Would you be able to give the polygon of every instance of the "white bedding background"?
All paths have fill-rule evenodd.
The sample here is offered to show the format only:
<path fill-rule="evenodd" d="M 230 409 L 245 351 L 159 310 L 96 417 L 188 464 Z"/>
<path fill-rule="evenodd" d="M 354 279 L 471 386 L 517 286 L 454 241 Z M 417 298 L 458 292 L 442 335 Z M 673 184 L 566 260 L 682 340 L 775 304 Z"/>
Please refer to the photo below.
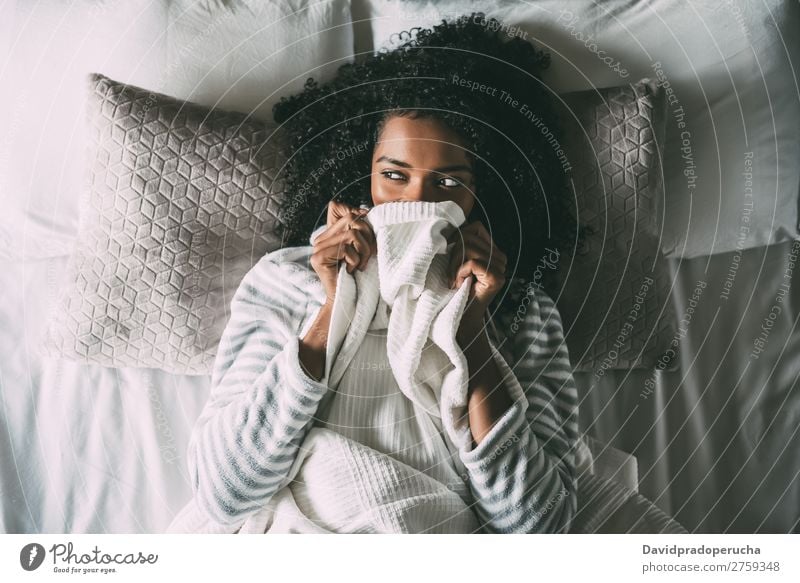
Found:
<path fill-rule="evenodd" d="M 320 65 L 326 72 L 353 53 L 349 0 L 312 1 L 314 16 L 286 20 L 281 35 L 261 31 L 278 18 L 273 2 L 256 10 L 254 1 L 212 0 L 187 7 L 187 1 L 139 0 L 122 4 L 108 0 L 45 1 L 2 4 L 0 12 L 0 202 L 0 532 L 161 532 L 190 497 L 185 455 L 189 432 L 207 397 L 209 378 L 172 375 L 149 369 L 113 369 L 38 359 L 35 351 L 49 311 L 54 308 L 72 238 L 77 227 L 80 190 L 80 73 L 95 68 L 112 77 L 206 103 L 268 115 L 272 91 L 287 81 L 292 92 Z M 680 317 L 694 310 L 679 342 L 680 368 L 674 372 L 616 371 L 576 374 L 581 394 L 581 429 L 638 458 L 640 491 L 693 532 L 788 532 L 800 529 L 800 388 L 799 288 L 784 289 L 794 278 L 787 261 L 800 254 L 790 241 L 762 248 L 754 241 L 739 242 L 725 213 L 741 214 L 742 184 L 734 165 L 723 164 L 731 151 L 711 133 L 695 144 L 712 144 L 703 167 L 717 174 L 709 199 L 698 200 L 690 218 L 680 214 L 686 201 L 671 202 L 679 210 L 665 217 L 674 246 L 686 243 L 686 259 L 675 253 L 673 301 Z M 703 54 L 699 40 L 692 54 L 695 63 L 707 63 L 695 73 L 718 88 L 726 65 L 746 67 L 729 73 L 737 81 L 754 63 L 734 34 L 741 20 L 704 19 L 710 38 L 720 38 L 722 54 Z M 671 14 L 670 27 L 680 33 L 699 25 L 689 3 L 659 0 L 646 9 L 638 2 L 611 3 L 617 16 L 629 15 L 631 22 L 658 24 L 653 13 Z M 796 185 L 793 199 L 785 190 L 757 199 L 776 205 L 775 241 L 786 239 L 796 216 Z M 778 2 L 712 3 L 718 14 L 744 6 L 745 22 L 769 35 L 768 21 Z M 356 26 L 355 47 L 377 39 L 379 27 L 408 28 L 398 16 Z M 588 1 L 569 5 L 595 32 L 614 17 Z M 406 6 L 404 2 L 353 0 L 353 18 Z M 594 57 L 571 45 L 565 49 L 581 67 L 610 83 L 607 70 L 595 68 Z M 695 74 L 671 53 L 662 59 L 685 84 Z M 277 48 L 305 35 L 316 40 L 300 44 L 275 66 L 271 56 Z M 713 249 L 727 252 L 706 257 L 708 219 L 723 235 Z M 282 2 L 285 12 L 309 6 L 307 1 Z M 798 119 L 779 125 L 781 133 L 800 130 Z M 518 2 L 521 11 L 535 4 L 555 9 L 556 2 Z M 713 98 L 732 108 L 736 91 Z M 691 299 L 700 281 L 706 283 L 697 306 Z M 787 154 L 781 151 L 758 151 L 763 159 Z M 754 358 L 757 338 L 766 338 L 763 351 Z M 782 70 L 787 84 L 796 85 L 791 70 Z M 718 129 L 737 121 L 713 119 Z M 686 238 L 675 238 L 676 226 L 684 226 Z M 87 23 L 95 23 L 97 34 L 86 34 Z M 697 127 L 707 127 L 711 117 L 701 117 Z M 649 52 L 658 39 L 647 37 Z M 608 50 L 620 53 L 622 41 Z M 760 108 L 754 120 L 770 113 Z M 474 4 L 459 2 L 466 12 Z"/>
<path fill-rule="evenodd" d="M 637 457 L 641 492 L 692 532 L 798 532 L 800 525 L 800 407 L 800 333 L 800 241 L 707 257 L 671 261 L 675 284 L 673 298 L 676 312 L 683 321 L 678 330 L 681 365 L 677 371 L 615 370 L 598 377 L 591 373 L 575 374 L 581 396 L 580 425 L 583 430 Z M 762 353 L 758 354 L 756 340 L 766 338 Z M 796 284 L 782 297 L 786 283 Z M 721 295 L 733 283 L 727 301 Z"/>

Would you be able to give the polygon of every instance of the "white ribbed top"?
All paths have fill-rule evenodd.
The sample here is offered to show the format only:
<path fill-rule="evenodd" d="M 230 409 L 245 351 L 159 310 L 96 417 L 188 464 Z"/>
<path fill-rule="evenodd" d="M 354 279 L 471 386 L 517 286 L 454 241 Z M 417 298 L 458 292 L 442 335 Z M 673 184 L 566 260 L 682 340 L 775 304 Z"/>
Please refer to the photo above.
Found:
<path fill-rule="evenodd" d="M 402 392 L 393 374 L 387 352 L 387 333 L 389 306 L 381 299 L 367 333 L 348 366 L 336 390 L 320 407 L 315 425 L 335 432 L 393 458 L 446 485 L 469 505 L 471 500 L 468 486 L 460 476 L 446 442 L 447 438 L 439 418 L 431 415 Z"/>

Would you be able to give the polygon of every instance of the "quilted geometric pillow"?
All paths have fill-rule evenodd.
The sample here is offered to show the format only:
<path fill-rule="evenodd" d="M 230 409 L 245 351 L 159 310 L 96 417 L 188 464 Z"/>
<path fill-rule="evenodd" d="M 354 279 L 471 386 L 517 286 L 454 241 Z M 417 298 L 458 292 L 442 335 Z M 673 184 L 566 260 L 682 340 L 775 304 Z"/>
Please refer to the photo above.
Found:
<path fill-rule="evenodd" d="M 566 153 L 573 166 L 571 178 L 577 203 L 578 221 L 592 229 L 582 252 L 571 258 L 561 257 L 557 284 L 552 292 L 565 326 L 565 336 L 573 366 L 580 370 L 591 370 L 601 376 L 606 369 L 637 367 L 671 369 L 677 364 L 669 349 L 675 348 L 676 320 L 670 299 L 671 277 L 659 244 L 659 226 L 664 200 L 664 191 L 661 160 L 664 144 L 667 105 L 663 90 L 653 81 L 644 79 L 632 85 L 569 93 L 561 96 L 566 104 L 560 111 Z"/>
<path fill-rule="evenodd" d="M 272 126 L 243 114 L 207 108 L 117 82 L 99 74 L 91 74 L 88 112 L 91 131 L 85 194 L 82 200 L 79 233 L 67 270 L 67 279 L 42 347 L 44 355 L 109 366 L 151 367 L 182 374 L 209 374 L 227 317 L 226 310 L 243 276 L 265 254 L 281 247 L 283 228 L 278 216 L 285 199 L 279 172 L 282 167 L 281 148 Z"/>

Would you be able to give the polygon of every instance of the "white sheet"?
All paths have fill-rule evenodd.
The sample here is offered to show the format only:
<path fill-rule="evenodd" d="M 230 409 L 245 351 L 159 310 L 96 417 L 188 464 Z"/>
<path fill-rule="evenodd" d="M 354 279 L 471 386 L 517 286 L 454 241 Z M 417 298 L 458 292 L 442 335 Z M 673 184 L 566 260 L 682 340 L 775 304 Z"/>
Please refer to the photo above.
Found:
<path fill-rule="evenodd" d="M 687 316 L 698 280 L 708 282 L 689 322 L 679 327 L 687 333 L 680 343 L 681 367 L 675 371 L 608 371 L 599 379 L 589 372 L 575 375 L 581 393 L 580 416 L 582 429 L 620 449 L 636 454 L 640 484 L 639 491 L 693 532 L 797 532 L 800 516 L 800 360 L 796 359 L 800 349 L 800 284 L 800 262 L 792 268 L 789 263 L 800 259 L 800 242 L 713 256 L 673 262 L 675 310 L 682 318 Z M 763 338 L 762 325 L 770 330 L 763 352 L 757 355 L 755 341 Z M 727 300 L 721 298 L 726 288 L 731 289 Z M 794 278 L 795 287 L 785 291 Z"/>
<path fill-rule="evenodd" d="M 208 377 L 170 375 L 154 369 L 109 369 L 60 361 L 40 361 L 34 349 L 42 332 L 46 313 L 54 304 L 66 260 L 65 256 L 36 262 L 0 265 L 0 436 L 0 532 L 108 532 L 131 533 L 162 531 L 190 495 L 185 458 L 188 434 L 207 397 L 210 383 Z"/>

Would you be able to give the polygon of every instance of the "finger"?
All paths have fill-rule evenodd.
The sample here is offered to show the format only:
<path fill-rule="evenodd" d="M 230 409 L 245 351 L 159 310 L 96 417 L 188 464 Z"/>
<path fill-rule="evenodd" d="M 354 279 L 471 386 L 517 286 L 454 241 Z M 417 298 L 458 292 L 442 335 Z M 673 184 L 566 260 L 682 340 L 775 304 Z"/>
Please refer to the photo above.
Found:
<path fill-rule="evenodd" d="M 464 280 L 474 275 L 479 280 L 485 277 L 487 272 L 486 266 L 480 262 L 475 260 L 468 260 L 461 265 L 458 269 L 455 276 L 455 283 L 454 287 L 459 288 Z"/>
<path fill-rule="evenodd" d="M 365 220 L 361 219 L 353 222 L 351 230 L 357 231 L 363 235 L 369 246 L 370 255 L 377 255 L 377 242 L 374 230 L 370 224 Z"/>
<path fill-rule="evenodd" d="M 455 280 L 455 276 L 459 266 L 465 262 L 466 258 L 464 254 L 463 241 L 458 239 L 451 250 L 447 270 L 448 283 L 452 286 Z"/>
<path fill-rule="evenodd" d="M 327 220 L 329 227 L 342 217 L 345 216 L 356 208 L 342 201 L 333 200 L 328 203 L 327 214 Z"/>
<path fill-rule="evenodd" d="M 347 230 L 347 226 L 353 221 L 357 214 L 354 209 L 343 216 L 337 218 L 333 224 L 329 224 L 328 228 L 319 235 L 316 240 L 318 242 L 324 242 L 331 237 L 340 233 L 343 231 Z"/>
<path fill-rule="evenodd" d="M 351 274 L 357 269 L 359 265 L 361 260 L 359 255 L 350 244 L 342 246 L 342 251 L 343 257 L 347 265 L 346 269 L 349 274 Z"/>
<path fill-rule="evenodd" d="M 375 234 L 373 228 L 365 218 L 369 210 L 370 209 L 355 209 L 358 211 L 352 217 L 352 219 L 345 230 L 356 230 L 363 234 L 369 245 L 372 254 L 377 254 L 377 244 Z"/>
<path fill-rule="evenodd" d="M 508 272 L 508 266 L 507 261 L 503 261 L 503 262 L 498 264 L 497 267 L 499 272 L 505 277 Z"/>
<path fill-rule="evenodd" d="M 354 228 L 343 232 L 341 236 L 343 244 L 347 244 L 348 243 L 354 246 L 360 257 L 358 268 L 362 270 L 365 268 L 367 262 L 371 255 L 371 246 L 367 238 L 365 233 L 357 228 Z"/>
<path fill-rule="evenodd" d="M 466 255 L 467 259 L 473 258 L 485 260 L 487 263 L 496 264 L 504 271 L 507 263 L 507 255 L 495 245 L 493 240 L 489 237 L 488 233 L 481 223 L 476 222 L 467 232 L 464 236 L 465 241 L 469 241 L 468 251 Z M 480 249 L 482 254 L 480 256 L 470 253 L 470 249 Z"/>
<path fill-rule="evenodd" d="M 477 260 L 468 260 L 459 268 L 456 274 L 456 288 L 465 279 L 470 276 L 475 276 L 478 280 L 487 285 L 492 285 L 500 282 L 504 282 L 505 278 L 503 274 L 495 267 L 490 266 L 484 262 Z"/>
<path fill-rule="evenodd" d="M 465 263 L 460 269 L 454 287 L 459 288 L 467 278 L 475 277 L 475 282 L 471 291 L 477 297 L 489 297 L 494 295 L 502 288 L 506 281 L 504 276 L 491 269 L 477 261 L 472 261 Z"/>
<path fill-rule="evenodd" d="M 350 267 L 355 268 L 361 260 L 355 250 L 349 245 L 331 245 L 316 251 L 314 255 L 319 257 L 319 263 L 324 266 L 329 267 L 333 267 L 338 266 L 341 261 L 345 261 L 348 267 L 348 273 L 352 272 Z"/>
<path fill-rule="evenodd" d="M 362 209 L 340 201 L 331 201 L 329 208 L 329 224 L 334 224 L 343 217 L 352 216 L 360 212 Z"/>
<path fill-rule="evenodd" d="M 476 258 L 476 254 L 481 256 L 482 259 L 488 260 L 493 251 L 491 243 L 484 240 L 474 232 L 469 232 L 464 235 L 463 241 L 466 250 L 465 253 L 467 259 Z"/>
<path fill-rule="evenodd" d="M 343 222 L 343 226 L 337 224 L 338 227 L 343 228 L 343 230 L 349 230 L 362 227 L 360 226 L 367 223 L 364 220 L 367 210 L 363 209 L 351 208 L 347 214 L 339 219 Z"/>
<path fill-rule="evenodd" d="M 326 241 L 326 246 L 342 246 L 351 245 L 356 251 L 360 255 L 369 253 L 369 245 L 362 233 L 354 229 L 348 231 L 344 231 Z"/>
<path fill-rule="evenodd" d="M 493 254 L 496 253 L 505 257 L 504 253 L 497 247 L 485 226 L 480 221 L 475 221 L 469 225 L 471 227 L 468 232 L 478 240 L 482 242 L 483 246 L 489 246 L 492 250 Z"/>
<path fill-rule="evenodd" d="M 478 260 L 498 269 L 502 272 L 505 270 L 507 261 L 505 255 L 496 247 L 492 247 L 474 233 L 468 233 L 464 239 L 464 243 L 465 249 L 463 250 L 461 260 L 457 262 L 459 258 L 452 255 L 448 274 L 452 276 L 456 270 L 463 262 L 471 259 Z"/>
<path fill-rule="evenodd" d="M 335 201 L 329 201 L 327 208 L 326 224 L 329 229 L 332 225 L 336 223 L 338 219 L 342 216 L 342 203 Z"/>
<path fill-rule="evenodd" d="M 481 221 L 473 221 L 471 224 L 474 233 L 479 237 L 486 242 L 491 243 L 492 239 L 490 234 L 484 225 Z"/>
<path fill-rule="evenodd" d="M 480 221 L 474 221 L 461 227 L 459 230 L 462 239 L 467 240 L 473 240 L 478 242 L 477 244 L 488 249 L 493 246 L 493 242 Z"/>
<path fill-rule="evenodd" d="M 352 243 L 359 255 L 360 260 L 357 268 L 363 271 L 371 255 L 371 247 L 364 233 L 354 228 L 345 233 L 352 235 L 354 242 Z"/>
<path fill-rule="evenodd" d="M 332 252 L 333 257 L 337 258 L 337 264 L 339 260 L 345 261 L 347 268 L 347 272 L 351 274 L 357 269 L 361 260 L 360 256 L 351 244 L 343 244 L 337 246 Z"/>
<path fill-rule="evenodd" d="M 496 262 L 505 269 L 507 258 L 505 254 L 497 247 L 485 226 L 479 221 L 475 221 L 470 224 L 469 235 L 472 239 L 476 241 L 475 245 L 484 249 L 486 262 Z M 486 251 L 488 247 L 488 253 Z"/>
<path fill-rule="evenodd" d="M 369 256 L 369 244 L 363 235 L 355 229 L 343 232 L 327 241 L 324 248 L 328 249 L 332 248 L 336 248 L 337 258 L 342 256 L 342 250 L 352 249 L 357 259 L 355 267 L 361 269 L 366 265 L 366 260 Z"/>

